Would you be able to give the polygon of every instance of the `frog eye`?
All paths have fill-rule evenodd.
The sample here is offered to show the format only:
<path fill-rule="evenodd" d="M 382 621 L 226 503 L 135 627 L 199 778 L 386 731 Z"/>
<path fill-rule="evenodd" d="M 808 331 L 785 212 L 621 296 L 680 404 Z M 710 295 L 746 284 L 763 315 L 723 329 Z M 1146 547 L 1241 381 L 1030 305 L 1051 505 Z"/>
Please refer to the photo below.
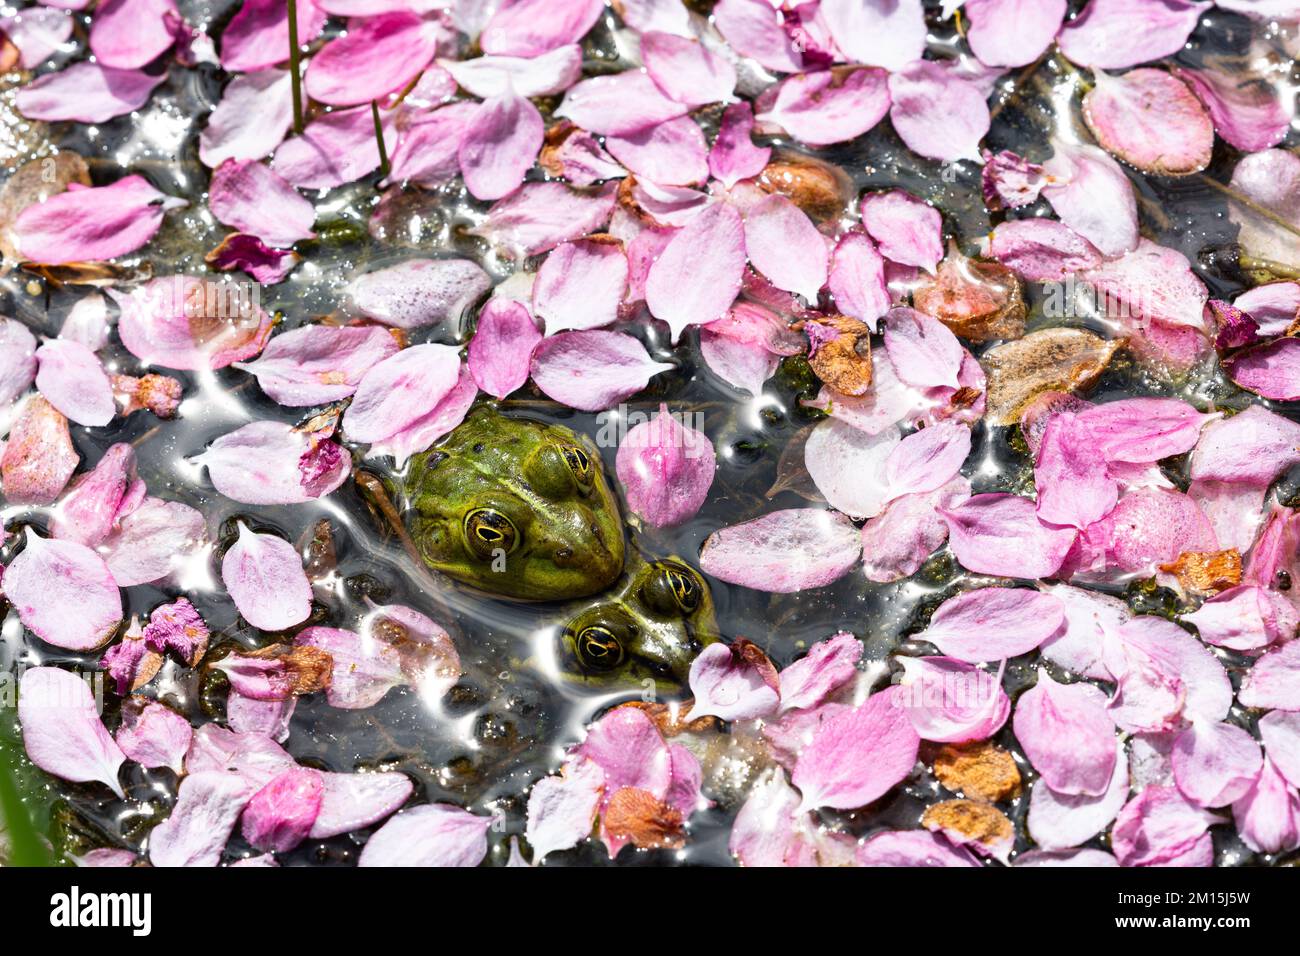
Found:
<path fill-rule="evenodd" d="M 583 449 L 576 445 L 562 445 L 560 449 L 562 456 L 580 487 L 588 488 L 592 485 L 594 478 L 594 466 L 590 455 Z"/>
<path fill-rule="evenodd" d="M 623 645 L 617 636 L 605 625 L 591 625 L 584 628 L 576 635 L 575 642 L 576 651 L 579 661 L 585 669 L 597 671 L 605 671 L 613 669 L 622 663 L 624 655 Z"/>
<path fill-rule="evenodd" d="M 466 546 L 472 554 L 483 560 L 494 558 L 499 551 L 508 554 L 512 553 L 518 545 L 520 538 L 519 532 L 510 518 L 498 511 L 487 508 L 479 508 L 467 512 L 464 521 L 464 537 Z"/>
<path fill-rule="evenodd" d="M 653 567 L 650 577 L 643 589 L 643 596 L 649 606 L 661 614 L 691 614 L 699 608 L 704 594 L 704 584 L 692 570 L 682 565 L 671 562 L 657 562 Z"/>

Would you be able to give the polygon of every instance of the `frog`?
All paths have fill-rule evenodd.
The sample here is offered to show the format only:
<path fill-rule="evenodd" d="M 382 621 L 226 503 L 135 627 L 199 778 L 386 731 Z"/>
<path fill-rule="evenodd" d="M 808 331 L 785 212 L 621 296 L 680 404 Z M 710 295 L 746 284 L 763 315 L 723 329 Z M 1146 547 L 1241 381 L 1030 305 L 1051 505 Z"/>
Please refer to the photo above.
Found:
<path fill-rule="evenodd" d="M 562 425 L 505 414 L 488 404 L 477 406 L 447 437 L 426 451 L 413 456 L 406 469 L 393 480 L 395 496 L 419 556 L 429 568 L 492 596 L 519 601 L 560 601 L 590 596 L 606 590 L 622 575 L 625 557 L 624 525 L 618 501 L 606 477 L 600 455 L 590 440 Z"/>

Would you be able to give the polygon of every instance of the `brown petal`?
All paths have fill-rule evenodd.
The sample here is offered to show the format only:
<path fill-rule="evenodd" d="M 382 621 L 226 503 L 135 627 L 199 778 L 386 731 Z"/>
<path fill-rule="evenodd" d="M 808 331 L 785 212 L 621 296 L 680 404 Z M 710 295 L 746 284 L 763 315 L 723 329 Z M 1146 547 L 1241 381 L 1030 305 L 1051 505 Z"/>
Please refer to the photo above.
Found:
<path fill-rule="evenodd" d="M 842 214 L 846 206 L 850 188 L 843 174 L 831 166 L 803 157 L 787 156 L 769 163 L 755 181 L 766 192 L 784 195 L 813 219 L 835 219 Z"/>
<path fill-rule="evenodd" d="M 685 845 L 682 814 L 647 791 L 624 787 L 613 794 L 603 814 L 603 825 L 609 836 L 615 840 L 624 839 L 641 848 L 680 848 Z"/>
<path fill-rule="evenodd" d="M 869 390 L 872 380 L 870 329 L 863 323 L 846 315 L 817 316 L 818 323 L 832 327 L 839 333 L 836 338 L 823 344 L 810 355 L 809 362 L 815 373 L 827 386 L 843 395 L 862 396 Z"/>
<path fill-rule="evenodd" d="M 293 682 L 293 695 L 300 695 L 312 693 L 329 688 L 332 680 L 333 658 L 329 653 L 313 646 L 299 645 L 274 644 L 251 652 L 237 652 L 240 656 L 262 659 L 283 660 Z"/>
<path fill-rule="evenodd" d="M 941 784 L 950 791 L 961 793 L 968 797 L 994 802 L 1013 799 L 1021 793 L 1021 776 L 1012 754 L 988 741 L 979 741 L 965 744 L 947 744 L 939 747 L 933 758 L 934 773 Z"/>
<path fill-rule="evenodd" d="M 1014 839 L 1014 827 L 1006 815 L 990 804 L 978 801 L 957 799 L 946 801 L 928 807 L 922 815 L 922 825 L 931 830 L 946 830 L 960 834 L 968 840 L 994 851 L 1001 845 L 1009 847 L 1010 842 Z"/>
<path fill-rule="evenodd" d="M 998 339 L 1015 339 L 1023 335 L 1026 313 L 1022 284 L 1012 271 L 998 263 L 973 260 L 953 249 L 940 265 L 934 278 L 925 280 L 913 293 L 913 304 L 915 308 L 939 319 L 961 338 L 977 343 Z"/>
<path fill-rule="evenodd" d="M 684 715 L 690 713 L 693 707 L 693 701 L 678 702 L 671 705 L 641 701 L 632 701 L 618 706 L 639 709 L 648 715 L 664 738 L 674 737 L 683 733 L 704 733 L 719 727 L 719 721 L 711 715 L 691 720 L 683 720 Z"/>
<path fill-rule="evenodd" d="M 1175 562 L 1161 565 L 1160 570 L 1174 574 L 1185 589 L 1204 594 L 1214 593 L 1238 585 L 1242 579 L 1242 556 L 1236 548 L 1211 552 L 1182 552 Z"/>
<path fill-rule="evenodd" d="M 1023 338 L 994 347 L 980 359 L 988 380 L 986 420 L 995 425 L 1010 425 L 1017 422 L 1024 407 L 1037 395 L 1046 391 L 1072 391 L 1092 385 L 1106 368 L 1124 340 L 1105 340 L 1089 332 L 1068 328 L 1049 328 L 1031 333 Z"/>

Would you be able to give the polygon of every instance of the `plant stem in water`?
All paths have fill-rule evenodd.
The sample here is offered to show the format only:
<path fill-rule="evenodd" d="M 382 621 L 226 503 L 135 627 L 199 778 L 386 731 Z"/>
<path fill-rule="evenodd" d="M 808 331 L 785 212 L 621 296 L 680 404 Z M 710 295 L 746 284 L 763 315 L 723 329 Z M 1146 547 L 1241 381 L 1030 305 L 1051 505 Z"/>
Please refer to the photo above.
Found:
<path fill-rule="evenodd" d="M 389 162 L 384 141 L 382 128 L 377 101 L 372 100 L 371 104 L 375 133 L 380 160 L 380 179 L 387 177 L 390 169 Z"/>
<path fill-rule="evenodd" d="M 1267 219 L 1292 234 L 1300 238 L 1300 228 L 1271 210 L 1256 202 L 1244 194 L 1233 188 L 1221 183 L 1202 173 L 1198 175 L 1198 179 L 1212 188 L 1222 193 L 1232 201 Z"/>
<path fill-rule="evenodd" d="M 296 8 L 296 0 L 287 0 L 287 7 L 289 34 L 289 56 L 293 104 L 293 126 L 295 133 L 301 135 L 304 130 L 304 122 L 301 89 L 300 66 L 299 62 L 300 54 Z"/>

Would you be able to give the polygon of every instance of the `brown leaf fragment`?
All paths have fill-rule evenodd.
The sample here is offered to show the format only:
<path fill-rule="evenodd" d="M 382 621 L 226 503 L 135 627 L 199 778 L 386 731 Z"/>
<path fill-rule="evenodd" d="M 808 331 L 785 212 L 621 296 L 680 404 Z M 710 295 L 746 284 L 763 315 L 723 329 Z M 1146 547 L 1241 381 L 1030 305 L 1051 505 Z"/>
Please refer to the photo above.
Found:
<path fill-rule="evenodd" d="M 838 218 L 844 212 L 851 189 L 842 172 L 831 166 L 809 158 L 790 155 L 769 162 L 754 182 L 768 194 L 782 194 L 814 220 Z"/>
<path fill-rule="evenodd" d="M 1001 264 L 970 259 L 953 248 L 939 266 L 934 278 L 925 280 L 913 293 L 913 304 L 916 309 L 940 320 L 956 335 L 971 342 L 980 343 L 996 339 L 1017 339 L 1024 334 L 1026 309 L 1021 282 L 1013 272 Z"/>
<path fill-rule="evenodd" d="M 1024 407 L 1039 394 L 1046 391 L 1074 391 L 1086 388 L 1097 381 L 1124 340 L 1106 340 L 1084 330 L 1069 328 L 1051 328 L 1035 331 L 1022 338 L 991 348 L 980 360 L 988 379 L 986 420 L 991 424 L 1007 426 L 1017 422 Z"/>
<path fill-rule="evenodd" d="M 614 792 L 603 814 L 603 826 L 613 840 L 624 839 L 643 849 L 665 848 L 676 849 L 685 845 L 685 837 L 682 829 L 684 821 L 680 811 L 659 800 L 651 793 L 641 789 L 625 787 Z"/>
<path fill-rule="evenodd" d="M 872 384 L 872 370 L 870 330 L 866 324 L 847 316 L 832 315 L 806 319 L 793 326 L 806 332 L 814 343 L 809 356 L 809 362 L 815 374 L 829 387 L 840 394 L 851 396 L 863 396 Z"/>
<path fill-rule="evenodd" d="M 991 855 L 1004 858 L 1009 852 L 1014 841 L 1014 826 L 1006 815 L 990 804 L 980 801 L 958 799 L 941 802 L 928 807 L 922 815 L 921 824 L 928 829 L 955 835 L 962 841 L 978 845 Z"/>
<path fill-rule="evenodd" d="M 936 778 L 947 789 L 974 799 L 996 802 L 1014 799 L 1021 794 L 1021 774 L 1011 753 L 986 740 L 963 744 L 945 744 L 939 747 L 933 758 L 933 767 Z"/>
<path fill-rule="evenodd" d="M 1174 562 L 1160 565 L 1160 570 L 1174 574 L 1185 589 L 1204 594 L 1215 593 L 1237 585 L 1242 581 L 1242 556 L 1236 548 L 1210 552 L 1182 552 Z"/>
<path fill-rule="evenodd" d="M 631 701 L 618 706 L 638 709 L 644 712 L 652 720 L 659 731 L 665 738 L 674 737 L 684 733 L 704 733 L 719 727 L 721 722 L 711 715 L 684 721 L 683 716 L 691 712 L 693 705 L 692 701 L 676 702 L 672 704 L 655 703 L 643 701 Z"/>
<path fill-rule="evenodd" d="M 310 580 L 318 580 L 334 572 L 337 567 L 337 553 L 331 525 L 328 519 L 322 517 L 313 526 L 300 544 L 300 551 L 305 552 L 304 570 Z"/>
<path fill-rule="evenodd" d="M 283 663 L 292 685 L 291 694 L 296 695 L 308 694 L 329 688 L 332 680 L 333 659 L 330 654 L 318 648 L 304 645 L 273 644 L 251 652 L 235 652 L 241 657 L 279 661 Z"/>

